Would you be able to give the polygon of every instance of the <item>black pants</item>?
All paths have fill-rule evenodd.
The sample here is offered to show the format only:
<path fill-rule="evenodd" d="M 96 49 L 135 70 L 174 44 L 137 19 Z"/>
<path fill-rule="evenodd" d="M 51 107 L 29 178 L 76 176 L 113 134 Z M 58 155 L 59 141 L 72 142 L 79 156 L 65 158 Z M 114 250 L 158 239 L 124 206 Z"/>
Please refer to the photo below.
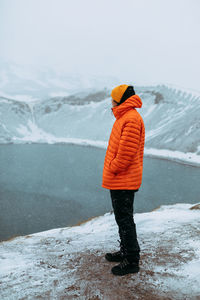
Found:
<path fill-rule="evenodd" d="M 110 190 L 111 198 L 116 222 L 118 226 L 120 239 L 121 241 L 120 246 L 121 244 L 121 250 L 123 255 L 128 257 L 138 255 L 138 259 L 139 257 L 140 248 L 137 239 L 136 226 L 134 222 L 133 213 L 133 205 L 135 193 L 138 190 Z"/>

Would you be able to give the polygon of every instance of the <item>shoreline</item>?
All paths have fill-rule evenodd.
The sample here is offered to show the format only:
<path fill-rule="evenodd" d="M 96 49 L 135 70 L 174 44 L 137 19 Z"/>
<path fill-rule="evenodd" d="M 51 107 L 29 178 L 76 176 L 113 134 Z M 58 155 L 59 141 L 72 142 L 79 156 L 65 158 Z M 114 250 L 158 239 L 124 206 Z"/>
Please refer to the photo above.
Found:
<path fill-rule="evenodd" d="M 182 164 L 196 167 L 200 167 L 200 155 L 195 154 L 197 153 L 192 153 L 190 152 L 186 153 L 179 151 L 175 151 L 164 149 L 149 148 L 145 148 L 144 151 L 144 156 L 146 157 L 157 158 L 171 161 Z"/>
<path fill-rule="evenodd" d="M 191 152 L 185 153 L 180 151 L 174 150 L 150 148 L 144 148 L 144 157 L 148 157 L 162 159 L 196 167 L 200 167 L 200 155 Z M 102 149 L 106 149 L 108 145 L 108 142 L 104 141 L 97 140 L 97 141 L 85 139 L 75 138 L 55 138 L 54 141 L 52 140 L 47 143 L 43 142 L 26 140 L 24 139 L 20 139 L 18 143 L 4 143 L 0 144 L 1 145 L 6 145 L 11 144 L 15 145 L 34 144 L 48 144 L 46 145 L 68 144 L 82 146 L 90 147 L 94 147 Z"/>

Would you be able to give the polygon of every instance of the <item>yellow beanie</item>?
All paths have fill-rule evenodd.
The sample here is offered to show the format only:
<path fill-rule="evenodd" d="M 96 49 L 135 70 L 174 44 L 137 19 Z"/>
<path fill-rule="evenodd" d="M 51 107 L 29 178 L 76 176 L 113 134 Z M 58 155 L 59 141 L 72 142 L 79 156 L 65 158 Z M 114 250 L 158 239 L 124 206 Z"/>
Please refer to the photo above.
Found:
<path fill-rule="evenodd" d="M 129 86 L 125 84 L 121 84 L 123 85 L 120 85 L 116 87 L 112 90 L 111 95 L 112 99 L 118 103 L 120 103 L 120 101 L 124 93 L 128 87 Z"/>

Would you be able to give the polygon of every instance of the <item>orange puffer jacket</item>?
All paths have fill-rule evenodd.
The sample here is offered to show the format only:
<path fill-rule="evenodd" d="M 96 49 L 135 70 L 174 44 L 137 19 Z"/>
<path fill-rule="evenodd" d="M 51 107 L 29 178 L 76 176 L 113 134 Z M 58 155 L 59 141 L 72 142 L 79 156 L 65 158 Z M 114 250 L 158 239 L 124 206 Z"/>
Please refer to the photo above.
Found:
<path fill-rule="evenodd" d="M 113 126 L 109 141 L 104 163 L 102 188 L 115 190 L 125 189 L 130 190 L 139 189 L 142 183 L 143 163 L 143 158 L 145 138 L 145 129 L 142 117 L 135 108 L 139 108 L 142 107 L 142 103 L 141 98 L 137 95 L 133 95 L 120 105 L 112 108 L 113 113 L 116 118 L 116 120 Z"/>

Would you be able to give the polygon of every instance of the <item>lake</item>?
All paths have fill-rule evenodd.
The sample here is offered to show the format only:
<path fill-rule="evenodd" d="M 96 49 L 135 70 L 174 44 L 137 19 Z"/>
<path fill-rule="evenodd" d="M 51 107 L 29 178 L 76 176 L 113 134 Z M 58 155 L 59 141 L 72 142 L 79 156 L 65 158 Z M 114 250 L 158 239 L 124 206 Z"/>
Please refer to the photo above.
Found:
<path fill-rule="evenodd" d="M 105 150 L 92 147 L 81 146 L 66 144 L 21 144 L 17 145 L 13 144 L 2 145 L 0 147 L 0 164 L 1 168 L 0 179 L 0 240 L 4 240 L 17 235 L 23 235 L 42 231 L 54 228 L 70 226 L 94 216 L 98 216 L 110 211 L 112 209 L 109 192 L 101 187 L 102 173 Z M 179 203 L 195 203 L 200 201 L 199 188 L 200 168 L 181 164 L 170 161 L 152 158 L 144 158 L 143 181 L 142 186 L 135 196 L 135 203 L 134 208 L 136 213 L 150 211 L 161 205 Z"/>

